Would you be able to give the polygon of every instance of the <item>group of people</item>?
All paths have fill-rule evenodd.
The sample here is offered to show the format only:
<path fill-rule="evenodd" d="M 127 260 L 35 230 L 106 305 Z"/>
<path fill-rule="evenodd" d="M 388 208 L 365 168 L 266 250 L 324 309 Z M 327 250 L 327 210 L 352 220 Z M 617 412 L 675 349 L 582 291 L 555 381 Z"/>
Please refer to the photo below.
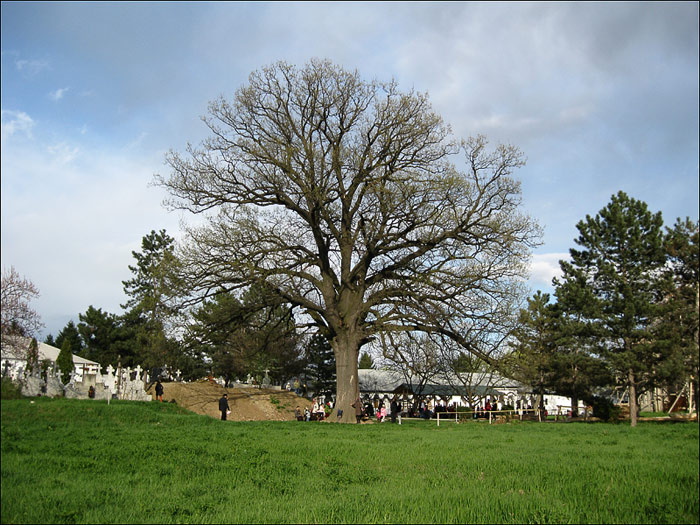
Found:
<path fill-rule="evenodd" d="M 306 406 L 303 410 L 303 412 L 299 406 L 296 407 L 295 414 L 297 421 L 322 421 L 326 419 L 333 409 L 333 404 L 330 400 L 325 402 L 313 397 L 311 410 Z"/>
<path fill-rule="evenodd" d="M 358 423 L 369 420 L 375 416 L 378 422 L 385 422 L 387 417 L 390 417 L 392 423 L 398 422 L 400 425 L 403 411 L 402 404 L 398 398 L 393 399 L 387 408 L 385 401 L 379 401 L 376 407 L 369 401 L 364 404 L 359 396 L 351 406 L 355 409 L 356 421 Z"/>

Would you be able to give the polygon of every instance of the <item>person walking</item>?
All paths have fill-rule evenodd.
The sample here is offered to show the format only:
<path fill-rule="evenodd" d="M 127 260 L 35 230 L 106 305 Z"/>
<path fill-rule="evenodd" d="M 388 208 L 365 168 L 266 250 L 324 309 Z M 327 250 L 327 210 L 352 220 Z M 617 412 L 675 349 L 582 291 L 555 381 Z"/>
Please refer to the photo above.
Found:
<path fill-rule="evenodd" d="M 219 410 L 221 413 L 221 420 L 226 422 L 227 416 L 230 412 L 227 393 L 224 393 L 222 397 L 219 401 Z"/>
<path fill-rule="evenodd" d="M 160 401 L 161 403 L 163 400 L 163 394 L 164 390 L 162 385 L 159 380 L 158 380 L 155 386 L 156 399 Z"/>

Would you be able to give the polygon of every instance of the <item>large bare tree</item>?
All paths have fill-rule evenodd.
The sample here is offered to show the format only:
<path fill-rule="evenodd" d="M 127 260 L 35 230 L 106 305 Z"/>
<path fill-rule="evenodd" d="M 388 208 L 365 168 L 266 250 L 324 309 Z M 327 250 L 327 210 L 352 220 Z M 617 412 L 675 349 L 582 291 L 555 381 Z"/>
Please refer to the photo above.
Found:
<path fill-rule="evenodd" d="M 326 61 L 312 61 L 301 69 L 281 62 L 250 74 L 249 83 L 237 91 L 232 102 L 221 98 L 211 103 L 206 121 L 212 135 L 198 147 L 188 146 L 185 154 L 172 152 L 166 157 L 171 173 L 154 179 L 171 193 L 167 205 L 207 217 L 189 229 L 179 254 L 189 270 L 189 288 L 202 297 L 222 289 L 244 288 L 261 281 L 272 287 L 283 299 L 298 308 L 307 324 L 329 337 L 337 359 L 337 408 L 344 410 L 343 420 L 354 420 L 351 405 L 358 393 L 358 357 L 360 348 L 383 331 L 419 331 L 442 334 L 469 348 L 471 327 L 497 322 L 506 314 L 526 269 L 530 246 L 539 238 L 539 227 L 520 211 L 520 186 L 510 173 L 525 162 L 516 147 L 499 146 L 490 151 L 483 136 L 459 142 L 452 139 L 449 128 L 431 108 L 426 94 L 400 91 L 395 83 L 366 82 L 357 74 Z M 461 170 L 451 161 L 462 158 Z"/>

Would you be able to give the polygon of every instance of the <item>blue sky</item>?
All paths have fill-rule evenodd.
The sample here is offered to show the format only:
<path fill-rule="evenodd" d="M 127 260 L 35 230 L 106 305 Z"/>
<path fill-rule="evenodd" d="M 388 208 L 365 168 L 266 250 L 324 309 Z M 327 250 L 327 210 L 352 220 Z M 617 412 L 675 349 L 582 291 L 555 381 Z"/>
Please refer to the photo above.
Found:
<path fill-rule="evenodd" d="M 548 292 L 560 260 L 574 244 L 577 221 L 596 213 L 620 190 L 660 211 L 669 226 L 680 216 L 698 220 L 699 99 L 698 2 L 631 3 L 292 2 L 282 3 L 133 2 L 103 3 L 2 2 L 2 129 L 1 255 L 3 271 L 11 266 L 36 284 L 42 296 L 31 303 L 47 325 L 43 335 L 57 332 L 91 305 L 116 314 L 125 300 L 121 281 L 130 278 L 129 267 L 144 235 L 163 228 L 177 238 L 181 217 L 162 208 L 163 190 L 150 186 L 154 173 L 165 173 L 164 153 L 200 142 L 207 134 L 200 118 L 218 95 L 231 97 L 253 71 L 280 59 L 300 66 L 312 58 L 328 58 L 371 79 L 396 80 L 402 88 L 428 92 L 433 105 L 459 138 L 484 133 L 492 144 L 503 142 L 519 146 L 529 161 L 515 175 L 522 181 L 523 206 L 544 228 L 543 245 L 534 252 L 530 286 Z"/>

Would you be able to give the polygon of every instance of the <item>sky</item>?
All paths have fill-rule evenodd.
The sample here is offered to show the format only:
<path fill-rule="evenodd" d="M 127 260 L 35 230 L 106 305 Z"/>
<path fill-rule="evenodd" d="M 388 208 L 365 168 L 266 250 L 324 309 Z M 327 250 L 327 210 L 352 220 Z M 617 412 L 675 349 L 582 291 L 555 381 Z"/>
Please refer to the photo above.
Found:
<path fill-rule="evenodd" d="M 133 276 L 128 268 L 145 234 L 163 229 L 177 239 L 185 216 L 164 209 L 165 190 L 152 185 L 154 174 L 168 174 L 164 161 L 168 150 L 183 151 L 188 142 L 197 145 L 208 135 L 202 120 L 209 102 L 222 95 L 230 99 L 252 71 L 281 60 L 301 67 L 313 58 L 328 59 L 371 80 L 396 80 L 402 90 L 427 92 L 434 109 L 451 125 L 455 138 L 485 134 L 491 145 L 503 143 L 519 146 L 528 162 L 514 174 L 522 182 L 522 208 L 543 227 L 542 244 L 533 251 L 529 288 L 551 293 L 551 282 L 577 237 L 576 222 L 603 209 L 618 190 L 647 203 L 652 212 L 661 211 L 668 227 L 679 217 L 698 221 L 699 169 L 699 23 L 697 2 L 534 2 L 501 3 L 495 2 L 153 2 L 1 2 L 1 262 L 4 273 L 11 267 L 36 285 L 41 295 L 30 303 L 46 326 L 41 335 L 56 334 L 90 306 L 118 314 L 126 300 L 121 282 Z"/>

